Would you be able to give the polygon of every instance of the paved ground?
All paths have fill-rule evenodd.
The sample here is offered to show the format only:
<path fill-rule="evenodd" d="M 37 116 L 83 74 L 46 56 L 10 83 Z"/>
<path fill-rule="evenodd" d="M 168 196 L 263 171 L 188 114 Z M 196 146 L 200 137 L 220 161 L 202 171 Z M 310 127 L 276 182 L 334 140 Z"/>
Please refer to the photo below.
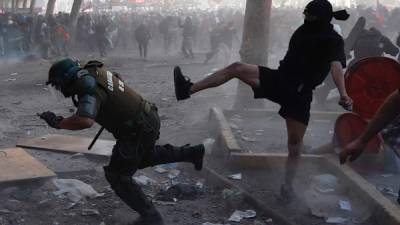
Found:
<path fill-rule="evenodd" d="M 27 186 L 5 187 L 0 189 L 0 198 L 5 204 L 0 205 L 0 224 L 10 225 L 19 224 L 101 224 L 126 224 L 127 219 L 138 216 L 128 210 L 110 190 L 102 174 L 102 166 L 107 163 L 107 159 L 88 157 L 72 158 L 68 155 L 29 150 L 29 152 L 55 172 L 59 178 L 68 178 L 79 179 L 90 184 L 99 192 L 105 192 L 104 196 L 77 205 L 67 210 L 68 200 L 53 197 L 54 186 L 48 182 L 40 186 L 32 184 Z M 167 141 L 177 145 L 201 143 L 205 138 L 213 138 L 207 127 L 208 115 L 210 107 L 231 108 L 234 101 L 236 82 L 231 82 L 221 87 L 197 94 L 191 99 L 178 104 L 174 98 L 172 76 L 173 65 L 181 64 L 184 72 L 189 74 L 193 80 L 201 79 L 206 74 L 221 66 L 221 64 L 212 64 L 203 65 L 201 55 L 197 56 L 195 60 L 183 60 L 178 56 L 167 57 L 167 61 L 161 57 L 152 57 L 149 61 L 144 62 L 131 55 L 112 55 L 103 60 L 107 67 L 120 73 L 130 86 L 142 93 L 145 98 L 157 104 L 162 122 L 161 142 Z M 51 129 L 36 117 L 36 113 L 49 110 L 68 117 L 74 110 L 71 101 L 53 97 L 44 85 L 47 77 L 47 72 L 51 62 L 41 60 L 18 62 L 1 62 L 0 67 L 0 147 L 13 147 L 20 140 L 44 135 L 50 133 L 58 133 L 93 137 L 98 130 L 99 126 L 83 131 L 71 132 Z M 216 189 L 211 185 L 206 185 L 203 194 L 193 201 L 180 201 L 174 206 L 158 205 L 168 224 L 180 225 L 199 224 L 207 221 L 217 223 L 226 223 L 229 216 L 238 205 L 227 204 L 221 196 L 222 190 Z M 241 127 L 243 136 L 239 134 L 239 143 L 256 152 L 284 152 L 286 144 L 285 126 L 282 120 L 277 116 L 260 121 L 243 118 L 241 124 L 236 120 L 236 125 Z M 305 208 L 283 206 L 276 198 L 280 184 L 281 170 L 268 172 L 262 171 L 256 172 L 250 177 L 245 175 L 245 189 L 256 194 L 288 217 L 294 217 L 299 224 L 324 224 L 322 220 L 311 217 Z M 312 148 L 326 143 L 331 140 L 333 124 L 325 121 L 313 121 L 307 133 L 305 144 Z M 191 169 L 183 169 L 179 179 L 193 184 L 202 178 L 192 174 Z M 149 169 L 142 173 L 159 181 L 168 180 L 164 175 L 160 175 Z M 87 208 L 99 210 L 100 215 L 82 216 L 82 210 Z M 236 171 L 223 167 L 215 167 L 223 176 Z M 245 221 L 239 224 L 266 224 L 262 221 L 268 218 L 256 218 L 260 223 L 253 220 Z M 218 164 L 219 160 L 212 157 L 206 162 L 212 167 Z M 93 58 L 84 54 L 76 54 L 83 61 Z M 105 132 L 100 138 L 112 139 L 111 135 Z M 145 193 L 154 194 L 155 189 L 149 188 Z M 244 204 L 243 209 L 249 208 Z M 257 139 L 253 143 L 252 138 Z"/>

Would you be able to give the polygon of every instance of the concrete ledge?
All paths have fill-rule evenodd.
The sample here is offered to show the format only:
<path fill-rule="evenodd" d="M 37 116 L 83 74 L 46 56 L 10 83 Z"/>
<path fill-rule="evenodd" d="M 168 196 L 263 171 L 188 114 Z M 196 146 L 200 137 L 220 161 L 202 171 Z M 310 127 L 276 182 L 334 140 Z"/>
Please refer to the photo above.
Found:
<path fill-rule="evenodd" d="M 324 158 L 331 165 L 341 172 L 344 179 L 347 179 L 347 182 L 357 186 L 361 192 L 358 192 L 367 202 L 375 207 L 373 212 L 377 223 L 383 225 L 400 225 L 400 211 L 399 207 L 395 206 L 390 200 L 385 197 L 372 185 L 357 173 L 353 169 L 347 165 L 340 165 L 336 156 L 330 155 L 325 155 Z"/>
<path fill-rule="evenodd" d="M 263 169 L 269 168 L 273 165 L 275 165 L 278 163 L 280 164 L 287 159 L 287 154 L 283 153 L 263 153 L 259 154 L 245 153 L 232 153 L 230 156 L 231 161 L 235 166 L 244 167 L 242 168 Z M 319 159 L 323 158 L 322 156 L 318 155 L 302 155 L 301 158 L 312 159 Z"/>
<path fill-rule="evenodd" d="M 217 131 L 217 142 L 221 142 L 222 146 L 224 146 L 228 154 L 232 153 L 233 152 L 240 152 L 242 151 L 239 145 L 236 140 L 228 122 L 227 121 L 222 110 L 218 108 L 213 107 L 210 111 L 210 122 L 212 126 L 216 127 Z"/>
<path fill-rule="evenodd" d="M 383 225 L 400 225 L 400 209 L 385 197 L 372 185 L 347 165 L 343 166 L 339 165 L 338 161 L 334 155 L 307 155 L 303 154 L 301 158 L 309 160 L 318 160 L 319 163 L 324 163 L 324 166 L 333 171 L 338 176 L 345 180 L 349 184 L 350 188 L 357 188 L 354 194 L 366 201 L 371 207 L 376 224 Z M 216 122 L 221 124 L 217 125 L 219 134 L 217 134 L 222 141 L 219 143 L 223 144 L 221 147 L 229 153 L 229 162 L 240 167 L 265 169 L 273 166 L 273 165 L 286 159 L 287 155 L 285 154 L 257 154 L 245 153 L 237 143 L 224 114 L 233 115 L 233 111 L 229 110 L 223 111 L 217 108 L 213 108 L 211 111 L 211 117 L 215 117 L 214 123 Z M 342 112 L 312 112 L 312 117 L 315 119 L 328 119 L 335 120 Z M 254 117 L 265 116 L 263 117 L 277 115 L 277 111 L 265 110 L 247 110 L 244 114 Z M 332 145 L 321 146 L 320 153 L 332 150 Z"/>
<path fill-rule="evenodd" d="M 274 116 L 279 116 L 278 112 L 279 110 L 278 109 L 274 110 L 268 109 L 247 109 L 249 110 L 244 110 L 240 112 L 240 114 L 245 116 L 258 118 L 262 117 L 264 118 Z M 342 112 L 332 112 L 316 111 L 312 111 L 310 112 L 311 116 L 310 119 L 313 120 L 329 120 L 334 121 L 338 118 L 337 117 L 344 113 L 344 111 Z M 226 115 L 231 116 L 238 113 L 235 113 L 231 110 L 225 110 L 223 111 Z"/>
<path fill-rule="evenodd" d="M 285 217 L 269 207 L 268 204 L 258 200 L 255 198 L 248 192 L 233 183 L 213 170 L 208 168 L 203 168 L 202 172 L 202 176 L 210 183 L 215 186 L 223 188 L 233 188 L 240 191 L 242 194 L 246 203 L 252 206 L 260 213 L 266 216 L 271 218 L 276 224 L 285 225 L 296 225 L 290 221 Z"/>

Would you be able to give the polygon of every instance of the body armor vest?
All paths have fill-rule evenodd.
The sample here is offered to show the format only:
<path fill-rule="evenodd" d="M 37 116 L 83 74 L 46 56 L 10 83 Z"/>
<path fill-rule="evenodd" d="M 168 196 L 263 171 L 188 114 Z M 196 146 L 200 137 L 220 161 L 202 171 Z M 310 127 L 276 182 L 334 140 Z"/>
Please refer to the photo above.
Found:
<path fill-rule="evenodd" d="M 96 121 L 110 132 L 117 136 L 122 133 L 133 132 L 135 128 L 136 122 L 138 119 L 138 115 L 141 114 L 144 108 L 145 102 L 141 96 L 133 90 L 127 86 L 125 86 L 125 83 L 111 72 L 99 67 L 92 67 L 87 69 L 95 78 L 97 82 L 97 86 L 95 90 L 98 96 L 103 95 L 101 98 L 100 108 L 96 117 Z M 107 96 L 104 95 L 105 91 Z"/>

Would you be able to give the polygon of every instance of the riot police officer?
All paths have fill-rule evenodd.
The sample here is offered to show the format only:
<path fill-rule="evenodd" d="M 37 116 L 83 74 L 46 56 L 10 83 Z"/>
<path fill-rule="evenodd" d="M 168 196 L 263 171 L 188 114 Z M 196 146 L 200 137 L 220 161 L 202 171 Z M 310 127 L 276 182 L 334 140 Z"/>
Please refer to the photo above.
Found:
<path fill-rule="evenodd" d="M 132 224 L 139 225 L 163 225 L 162 217 L 132 178 L 133 174 L 139 169 L 166 163 L 181 162 L 189 162 L 194 164 L 196 170 L 201 170 L 203 165 L 204 145 L 175 147 L 169 144 L 161 146 L 154 144 L 159 137 L 160 122 L 156 106 L 148 102 L 139 94 L 127 86 L 117 73 L 110 72 L 104 68 L 102 63 L 97 61 L 91 61 L 83 67 L 71 59 L 67 58 L 53 64 L 50 69 L 47 84 L 52 86 L 61 92 L 66 98 L 71 97 L 78 111 L 70 117 L 65 118 L 48 111 L 40 114 L 41 118 L 47 122 L 49 126 L 59 129 L 78 130 L 89 128 L 96 122 L 113 134 L 116 140 L 109 165 L 104 167 L 105 176 L 115 193 L 131 208 L 139 213 L 141 217 Z"/>

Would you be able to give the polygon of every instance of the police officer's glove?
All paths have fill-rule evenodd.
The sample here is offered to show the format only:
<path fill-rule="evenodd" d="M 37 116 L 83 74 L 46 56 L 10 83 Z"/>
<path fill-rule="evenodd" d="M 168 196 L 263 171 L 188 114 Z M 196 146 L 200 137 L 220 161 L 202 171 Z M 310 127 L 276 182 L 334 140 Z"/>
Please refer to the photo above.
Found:
<path fill-rule="evenodd" d="M 40 114 L 38 114 L 41 119 L 45 120 L 47 124 L 51 127 L 58 129 L 60 129 L 59 125 L 60 123 L 64 118 L 61 116 L 55 116 L 57 115 L 50 111 L 48 111 Z"/>

